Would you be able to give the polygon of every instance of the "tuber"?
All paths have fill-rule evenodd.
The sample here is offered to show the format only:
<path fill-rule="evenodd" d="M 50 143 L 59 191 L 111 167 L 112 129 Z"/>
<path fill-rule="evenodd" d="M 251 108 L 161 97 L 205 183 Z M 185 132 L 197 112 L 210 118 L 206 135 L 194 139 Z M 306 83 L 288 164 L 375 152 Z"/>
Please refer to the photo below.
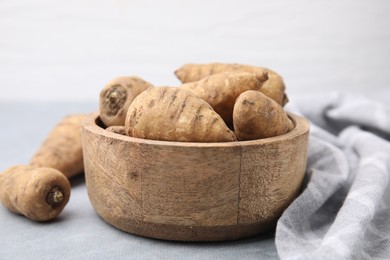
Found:
<path fill-rule="evenodd" d="M 86 116 L 83 114 L 75 114 L 64 117 L 61 122 L 55 126 L 37 151 L 33 156 L 30 162 L 30 166 L 43 167 L 48 167 L 56 169 L 63 173 L 68 178 L 69 178 L 83 172 L 84 168 L 83 165 L 82 142 L 82 123 Z"/>
<path fill-rule="evenodd" d="M 124 122 L 126 117 L 126 113 L 128 108 L 130 104 L 138 94 L 150 87 L 154 86 L 141 78 L 136 76 L 121 76 L 123 77 L 118 77 L 112 80 L 104 87 L 100 93 L 99 107 L 100 109 L 100 117 L 103 123 L 107 126 L 120 125 L 124 126 Z"/>
<path fill-rule="evenodd" d="M 36 167 L 19 165 L 11 167 L 0 174 L 0 200 L 5 207 L 15 213 L 23 215 L 32 220 L 37 221 L 46 221 L 51 220 L 58 216 L 68 202 L 70 195 L 70 185 L 68 179 L 59 171 L 51 168 L 43 167 Z"/>
<path fill-rule="evenodd" d="M 223 142 L 236 141 L 235 135 L 227 126 L 223 120 L 212 108 L 206 101 L 183 89 L 172 87 L 159 87 L 155 88 L 150 88 L 136 97 L 130 106 L 127 115 L 125 123 L 126 133 L 130 136 L 139 138 L 168 141 L 195 142 Z"/>
<path fill-rule="evenodd" d="M 244 72 L 233 73 L 231 72 L 222 72 L 224 73 L 215 74 L 208 76 L 199 81 L 183 84 L 180 88 L 190 91 L 195 95 L 203 99 L 210 104 L 213 109 L 220 115 L 227 125 L 232 125 L 232 114 L 235 101 L 238 96 L 243 92 L 247 90 L 260 90 L 265 82 L 267 81 L 268 77 L 266 72 L 259 74 Z"/>
<path fill-rule="evenodd" d="M 287 95 L 285 93 L 285 85 L 283 79 L 280 75 L 273 71 L 267 68 L 265 68 L 247 65 L 230 63 L 211 63 L 207 64 L 187 64 L 176 70 L 175 74 L 182 83 L 197 81 L 211 75 L 223 72 L 250 72 L 260 74 L 260 75 L 267 71 L 269 78 L 263 85 L 260 91 L 269 97 L 273 99 L 281 105 L 284 106 L 288 101 Z"/>
<path fill-rule="evenodd" d="M 126 131 L 124 126 L 111 126 L 107 128 L 104 130 L 111 132 L 122 135 L 126 135 Z"/>
<path fill-rule="evenodd" d="M 250 140 L 271 137 L 284 134 L 291 130 L 294 126 L 282 106 L 275 101 L 260 92 L 251 90 L 242 93 L 237 99 L 233 111 L 233 118 L 234 132 L 238 140 Z"/>

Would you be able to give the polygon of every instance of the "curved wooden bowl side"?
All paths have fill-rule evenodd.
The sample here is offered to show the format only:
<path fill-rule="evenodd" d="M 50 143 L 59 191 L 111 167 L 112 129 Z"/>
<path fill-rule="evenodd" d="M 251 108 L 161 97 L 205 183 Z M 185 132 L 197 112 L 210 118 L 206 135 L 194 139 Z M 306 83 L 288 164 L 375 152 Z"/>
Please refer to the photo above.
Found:
<path fill-rule="evenodd" d="M 283 136 L 251 141 L 228 143 L 189 143 L 154 141 L 123 136 L 109 132 L 96 125 L 97 113 L 86 119 L 83 132 L 84 159 L 86 182 L 91 203 L 99 215 L 107 222 L 124 231 L 152 238 L 189 241 L 209 241 L 237 239 L 258 234 L 273 227 L 284 209 L 289 205 L 299 192 L 306 166 L 308 135 L 309 127 L 306 119 L 290 114 L 296 126 L 293 130 Z"/>

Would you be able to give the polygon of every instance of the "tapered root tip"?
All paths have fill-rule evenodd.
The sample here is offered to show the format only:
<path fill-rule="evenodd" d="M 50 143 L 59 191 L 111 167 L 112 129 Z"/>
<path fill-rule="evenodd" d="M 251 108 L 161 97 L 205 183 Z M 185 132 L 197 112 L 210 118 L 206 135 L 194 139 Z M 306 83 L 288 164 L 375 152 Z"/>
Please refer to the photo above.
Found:
<path fill-rule="evenodd" d="M 285 94 L 284 93 L 282 104 L 283 102 L 282 106 L 286 105 L 289 101 L 288 96 Z"/>
<path fill-rule="evenodd" d="M 177 78 L 181 81 L 185 78 L 185 73 L 182 68 L 180 68 L 176 70 L 175 69 L 174 73 Z"/>
<path fill-rule="evenodd" d="M 265 71 L 264 72 L 257 74 L 259 73 L 256 73 L 256 77 L 258 81 L 262 83 L 268 80 L 269 78 L 269 73 Z"/>

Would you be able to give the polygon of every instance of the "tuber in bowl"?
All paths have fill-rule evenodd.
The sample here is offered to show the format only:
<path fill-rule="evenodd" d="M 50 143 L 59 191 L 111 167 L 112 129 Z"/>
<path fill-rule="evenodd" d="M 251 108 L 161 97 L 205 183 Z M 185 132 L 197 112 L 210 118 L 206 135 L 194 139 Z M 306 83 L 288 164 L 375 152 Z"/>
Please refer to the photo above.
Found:
<path fill-rule="evenodd" d="M 257 140 L 219 143 L 192 143 L 149 140 L 125 136 L 104 130 L 101 126 L 100 116 L 96 113 L 88 117 L 83 126 L 83 149 L 86 184 L 90 201 L 95 210 L 105 221 L 122 230 L 134 234 L 152 238 L 185 241 L 216 241 L 237 239 L 256 235 L 273 228 L 281 214 L 299 193 L 306 167 L 309 125 L 305 118 L 292 114 L 288 114 L 295 126 L 293 130 L 281 136 Z"/>

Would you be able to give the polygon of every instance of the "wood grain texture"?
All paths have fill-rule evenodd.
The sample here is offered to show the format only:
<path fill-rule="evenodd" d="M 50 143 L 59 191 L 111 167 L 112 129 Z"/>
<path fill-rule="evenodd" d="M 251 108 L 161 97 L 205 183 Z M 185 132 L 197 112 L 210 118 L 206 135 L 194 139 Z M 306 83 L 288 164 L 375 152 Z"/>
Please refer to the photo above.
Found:
<path fill-rule="evenodd" d="M 238 146 L 226 147 L 222 156 L 220 149 L 213 147 L 188 147 L 146 144 L 141 144 L 143 153 L 142 184 L 142 196 L 144 221 L 164 224 L 213 226 L 218 225 L 230 225 L 237 224 L 237 211 L 239 184 L 240 151 Z"/>
<path fill-rule="evenodd" d="M 297 195 L 302 182 L 305 170 L 309 127 L 306 120 L 294 115 L 290 115 L 296 126 L 293 130 L 282 136 L 252 141 L 220 143 L 191 143 L 148 140 L 118 135 L 100 128 L 98 114 L 93 114 L 85 121 L 83 137 L 86 183 L 91 203 L 99 215 L 109 223 L 124 231 L 144 236 L 162 239 L 190 241 L 205 241 L 228 240 L 251 236 L 273 228 L 279 216 Z"/>
<path fill-rule="evenodd" d="M 114 220 L 119 219 L 124 215 L 131 219 L 142 220 L 141 199 L 141 177 L 138 168 L 139 157 L 141 159 L 141 152 L 138 144 L 124 142 L 118 138 L 112 138 L 102 135 L 95 135 L 88 131 L 88 126 L 83 131 L 83 156 L 87 159 L 84 166 L 86 172 L 94 174 L 86 174 L 86 181 L 89 187 L 88 194 L 91 201 L 95 208 L 102 217 Z M 122 160 L 118 158 L 132 158 L 132 160 Z M 110 133 L 118 137 L 122 136 Z M 118 187 L 126 187 L 124 190 Z"/>
<path fill-rule="evenodd" d="M 239 223 L 257 223 L 266 220 L 276 221 L 286 207 L 290 204 L 297 194 L 304 176 L 306 166 L 308 133 L 307 126 L 304 121 L 298 119 L 298 124 L 293 130 L 286 135 L 265 139 L 260 143 L 257 141 L 251 141 L 246 144 L 241 146 L 242 151 L 241 166 L 240 189 L 239 219 Z M 298 118 L 293 117 L 295 122 Z"/>

